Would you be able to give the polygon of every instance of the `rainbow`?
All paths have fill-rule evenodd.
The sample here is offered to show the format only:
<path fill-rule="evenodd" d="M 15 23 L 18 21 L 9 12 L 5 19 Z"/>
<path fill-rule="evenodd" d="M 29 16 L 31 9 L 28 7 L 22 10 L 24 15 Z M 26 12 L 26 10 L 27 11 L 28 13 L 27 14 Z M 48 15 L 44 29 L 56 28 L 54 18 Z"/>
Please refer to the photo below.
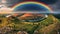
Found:
<path fill-rule="evenodd" d="M 50 7 L 47 5 L 43 3 L 37 2 L 21 2 L 23 3 L 19 3 L 13 6 L 12 8 L 13 10 L 19 6 L 21 5 L 28 4 L 36 4 L 40 5 L 44 7 L 50 11 L 52 11 L 51 7 Z"/>

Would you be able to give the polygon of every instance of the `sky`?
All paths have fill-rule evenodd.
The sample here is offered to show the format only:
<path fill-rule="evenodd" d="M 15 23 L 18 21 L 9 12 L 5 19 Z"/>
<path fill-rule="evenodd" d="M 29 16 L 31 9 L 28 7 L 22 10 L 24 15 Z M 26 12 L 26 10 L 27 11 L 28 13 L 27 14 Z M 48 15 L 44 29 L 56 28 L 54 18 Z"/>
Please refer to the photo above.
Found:
<path fill-rule="evenodd" d="M 26 1 L 31 1 L 42 2 L 49 5 L 54 9 L 56 10 L 57 8 L 57 10 L 60 9 L 60 0 L 3 0 L 6 1 L 6 6 L 10 7 L 18 3 Z M 1 0 L 0 1 L 1 3 Z"/>
<path fill-rule="evenodd" d="M 58 11 L 59 13 L 60 9 L 60 0 L 32 0 L 38 2 L 42 2 L 50 6 L 51 6 L 51 7 L 54 11 Z M 3 0 L 6 1 L 6 5 L 5 3 L 7 9 L 6 10 L 12 6 L 18 3 L 26 1 L 33 1 L 31 0 Z M 0 1 L 1 3 L 1 0 Z M 5 11 L 5 10 L 4 9 L 4 11 Z"/>
<path fill-rule="evenodd" d="M 60 0 L 32 0 L 38 2 L 42 2 L 46 4 L 47 4 L 52 7 L 53 10 L 59 10 L 60 8 Z M 11 7 L 12 6 L 18 3 L 26 1 L 32 1 L 30 0 L 6 0 L 7 2 L 7 6 Z"/>

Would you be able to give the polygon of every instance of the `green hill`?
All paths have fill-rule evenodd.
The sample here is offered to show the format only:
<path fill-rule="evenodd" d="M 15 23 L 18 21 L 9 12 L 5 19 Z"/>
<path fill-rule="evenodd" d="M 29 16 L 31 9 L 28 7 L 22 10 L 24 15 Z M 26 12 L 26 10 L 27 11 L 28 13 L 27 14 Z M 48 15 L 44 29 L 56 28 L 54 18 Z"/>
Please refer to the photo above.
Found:
<path fill-rule="evenodd" d="M 8 32 L 12 34 L 13 33 L 17 33 L 19 31 L 25 31 L 29 33 L 30 34 L 34 34 L 35 31 L 39 31 L 37 32 L 40 33 L 44 34 L 44 32 L 48 33 L 46 32 L 49 31 L 47 32 L 52 32 L 50 31 L 55 29 L 53 28 L 57 28 L 56 27 L 59 22 L 59 20 L 54 17 L 55 16 L 49 15 L 47 18 L 41 21 L 37 22 L 24 22 L 17 18 L 15 18 L 11 20 L 7 19 L 9 18 L 4 17 L 2 18 L 1 16 L 1 20 L 4 21 L 0 24 L 0 28 L 7 27 L 13 28 L 11 29 L 13 30 Z M 48 28 L 50 30 L 47 30 Z M 3 30 L 2 29 L 2 31 L 3 31 Z M 13 32 L 12 33 L 12 31 L 13 31 Z M 6 31 L 6 33 L 7 33 L 7 32 Z M 45 31 L 45 30 L 46 30 L 46 31 Z"/>

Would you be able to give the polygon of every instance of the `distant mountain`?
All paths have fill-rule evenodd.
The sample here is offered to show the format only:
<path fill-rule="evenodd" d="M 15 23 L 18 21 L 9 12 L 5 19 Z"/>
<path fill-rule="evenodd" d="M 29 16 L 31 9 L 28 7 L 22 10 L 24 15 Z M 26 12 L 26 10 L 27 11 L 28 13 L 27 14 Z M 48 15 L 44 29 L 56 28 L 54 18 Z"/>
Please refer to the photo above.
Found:
<path fill-rule="evenodd" d="M 29 22 L 38 22 L 44 20 L 46 18 L 48 18 L 43 14 L 35 14 L 29 13 L 25 13 L 23 14 L 15 14 L 9 17 L 9 18 L 14 19 L 16 18 L 22 21 Z"/>
<path fill-rule="evenodd" d="M 45 18 L 45 15 L 41 14 L 37 14 L 27 13 L 23 15 L 18 18 L 24 21 L 30 22 L 34 22 L 42 20 Z"/>

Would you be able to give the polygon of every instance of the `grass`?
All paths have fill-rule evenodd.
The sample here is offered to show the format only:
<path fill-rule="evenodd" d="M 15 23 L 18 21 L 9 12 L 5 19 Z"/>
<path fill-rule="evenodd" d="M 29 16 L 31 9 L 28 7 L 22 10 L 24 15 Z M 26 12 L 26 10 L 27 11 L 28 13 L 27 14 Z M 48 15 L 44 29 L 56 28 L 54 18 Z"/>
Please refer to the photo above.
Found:
<path fill-rule="evenodd" d="M 36 30 L 40 30 L 40 29 L 45 27 L 46 26 L 50 26 L 48 25 L 54 24 L 53 18 L 56 18 L 54 17 L 50 15 L 50 16 L 40 22 L 35 22 L 35 24 L 32 23 L 34 22 L 20 22 L 22 21 L 18 22 L 17 20 L 17 23 L 13 22 L 12 22 L 8 24 L 7 20 L 6 22 L 7 18 L 3 18 L 3 21 L 1 25 L 0 23 L 1 26 L 0 27 L 6 26 L 10 26 L 15 30 L 19 30 L 17 31 L 22 30 L 24 30 L 30 33 L 30 34 L 34 32 Z"/>

